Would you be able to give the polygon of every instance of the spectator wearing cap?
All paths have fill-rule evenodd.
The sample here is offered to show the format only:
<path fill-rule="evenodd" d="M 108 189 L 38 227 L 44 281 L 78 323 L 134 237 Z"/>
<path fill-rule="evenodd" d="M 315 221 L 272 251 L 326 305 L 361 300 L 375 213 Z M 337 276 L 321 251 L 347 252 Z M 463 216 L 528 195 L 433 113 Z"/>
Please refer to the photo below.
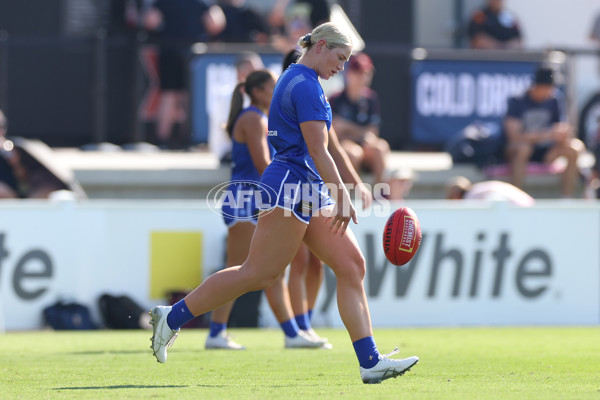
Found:
<path fill-rule="evenodd" d="M 472 14 L 467 27 L 467 34 L 470 40 L 469 44 L 472 49 L 509 49 L 522 48 L 522 36 L 518 21 L 515 15 L 504 8 L 504 0 L 487 0 L 486 5 L 477 10 Z"/>
<path fill-rule="evenodd" d="M 374 66 L 369 56 L 364 53 L 357 53 L 350 58 L 345 76 L 345 86 L 343 91 L 334 95 L 329 99 L 333 115 L 332 124 L 340 139 L 342 146 L 347 153 L 353 165 L 357 170 L 370 171 L 373 175 L 375 183 L 383 183 L 386 170 L 386 158 L 390 151 L 389 143 L 379 137 L 379 129 L 381 120 L 379 99 L 375 91 L 370 88 L 374 72 Z"/>
<path fill-rule="evenodd" d="M 522 96 L 509 98 L 507 112 L 504 121 L 504 126 L 508 141 L 506 154 L 511 167 L 512 184 L 522 189 L 526 174 L 527 164 L 531 162 L 551 163 L 560 157 L 564 157 L 568 163 L 563 173 L 561 190 L 563 197 L 569 198 L 573 196 L 579 173 L 577 163 L 579 155 L 584 151 L 584 143 L 575 138 L 573 126 L 566 122 L 562 97 L 555 87 L 554 72 L 551 68 L 541 67 L 536 70 L 532 85 Z"/>

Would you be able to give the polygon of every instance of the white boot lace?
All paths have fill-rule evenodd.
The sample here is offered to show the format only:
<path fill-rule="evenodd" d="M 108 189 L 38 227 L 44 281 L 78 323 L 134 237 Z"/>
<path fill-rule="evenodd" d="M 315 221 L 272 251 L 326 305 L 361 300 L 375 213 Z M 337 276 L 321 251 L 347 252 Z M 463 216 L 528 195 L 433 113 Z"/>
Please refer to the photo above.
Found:
<path fill-rule="evenodd" d="M 389 357 L 398 353 L 399 353 L 399 349 L 397 346 L 393 351 L 387 354 L 382 355 L 381 353 L 379 356 L 379 360 L 381 360 L 385 358 L 389 358 Z"/>

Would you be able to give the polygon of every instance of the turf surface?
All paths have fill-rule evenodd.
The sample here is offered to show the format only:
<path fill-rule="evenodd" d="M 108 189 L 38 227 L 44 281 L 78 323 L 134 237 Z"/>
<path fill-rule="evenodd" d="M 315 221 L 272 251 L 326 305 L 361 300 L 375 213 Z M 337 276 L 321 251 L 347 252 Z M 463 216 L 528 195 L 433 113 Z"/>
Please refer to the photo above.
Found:
<path fill-rule="evenodd" d="M 169 352 L 167 364 L 158 364 L 150 352 L 149 331 L 42 332 L 17 332 L 0 335 L 2 358 L 0 362 L 0 399 L 74 398 L 81 399 L 277 399 L 446 399 L 600 399 L 600 327 L 588 328 L 525 328 L 377 329 L 375 335 L 379 348 L 386 353 L 399 345 L 400 356 L 419 355 L 421 362 L 404 376 L 375 385 L 364 385 L 360 380 L 357 363 L 347 333 L 342 330 L 317 330 L 334 345 L 333 350 L 283 350 L 283 334 L 277 330 L 250 329 L 232 331 L 237 340 L 248 347 L 244 352 L 205 351 L 203 347 L 206 331 L 189 329 L 183 331 Z"/>

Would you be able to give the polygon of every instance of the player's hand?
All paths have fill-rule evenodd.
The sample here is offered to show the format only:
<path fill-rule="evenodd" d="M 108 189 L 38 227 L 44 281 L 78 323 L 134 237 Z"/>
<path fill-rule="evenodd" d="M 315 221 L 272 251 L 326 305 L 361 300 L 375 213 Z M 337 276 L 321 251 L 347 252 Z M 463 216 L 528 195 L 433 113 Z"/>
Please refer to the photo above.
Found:
<path fill-rule="evenodd" d="M 339 233 L 343 237 L 351 219 L 356 224 L 358 223 L 357 218 L 356 211 L 352 203 L 347 190 L 344 187 L 339 190 L 335 207 L 332 212 L 332 216 L 326 221 L 330 221 L 330 231 L 335 234 Z"/>

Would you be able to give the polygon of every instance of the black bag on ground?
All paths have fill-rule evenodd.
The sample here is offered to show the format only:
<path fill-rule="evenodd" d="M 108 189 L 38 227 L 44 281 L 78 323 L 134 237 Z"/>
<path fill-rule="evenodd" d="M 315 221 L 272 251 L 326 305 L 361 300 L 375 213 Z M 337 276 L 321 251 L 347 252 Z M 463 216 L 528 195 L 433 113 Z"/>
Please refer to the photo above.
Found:
<path fill-rule="evenodd" d="M 59 301 L 43 309 L 43 315 L 45 324 L 56 330 L 88 330 L 97 329 L 97 325 L 92 321 L 88 307 L 78 303 Z"/>
<path fill-rule="evenodd" d="M 502 162 L 504 158 L 503 154 L 506 143 L 505 137 L 500 126 L 495 123 L 490 123 L 474 122 L 455 134 L 445 145 L 445 149 L 451 156 L 454 163 L 459 164 L 473 164 L 480 168 L 486 166 L 497 164 Z"/>
<path fill-rule="evenodd" d="M 205 313 L 193 319 L 182 326 L 182 327 L 187 329 L 192 328 L 206 328 L 209 326 L 208 321 L 209 317 L 209 313 Z M 184 298 L 189 292 L 185 291 L 178 290 L 174 290 L 167 293 L 167 299 L 168 303 L 172 306 Z"/>
<path fill-rule="evenodd" d="M 106 327 L 110 329 L 135 329 L 148 328 L 141 325 L 145 322 L 142 317 L 148 311 L 145 310 L 133 300 L 129 297 L 125 295 L 117 296 L 113 296 L 109 294 L 104 294 L 99 297 L 98 302 L 99 308 Z"/>

